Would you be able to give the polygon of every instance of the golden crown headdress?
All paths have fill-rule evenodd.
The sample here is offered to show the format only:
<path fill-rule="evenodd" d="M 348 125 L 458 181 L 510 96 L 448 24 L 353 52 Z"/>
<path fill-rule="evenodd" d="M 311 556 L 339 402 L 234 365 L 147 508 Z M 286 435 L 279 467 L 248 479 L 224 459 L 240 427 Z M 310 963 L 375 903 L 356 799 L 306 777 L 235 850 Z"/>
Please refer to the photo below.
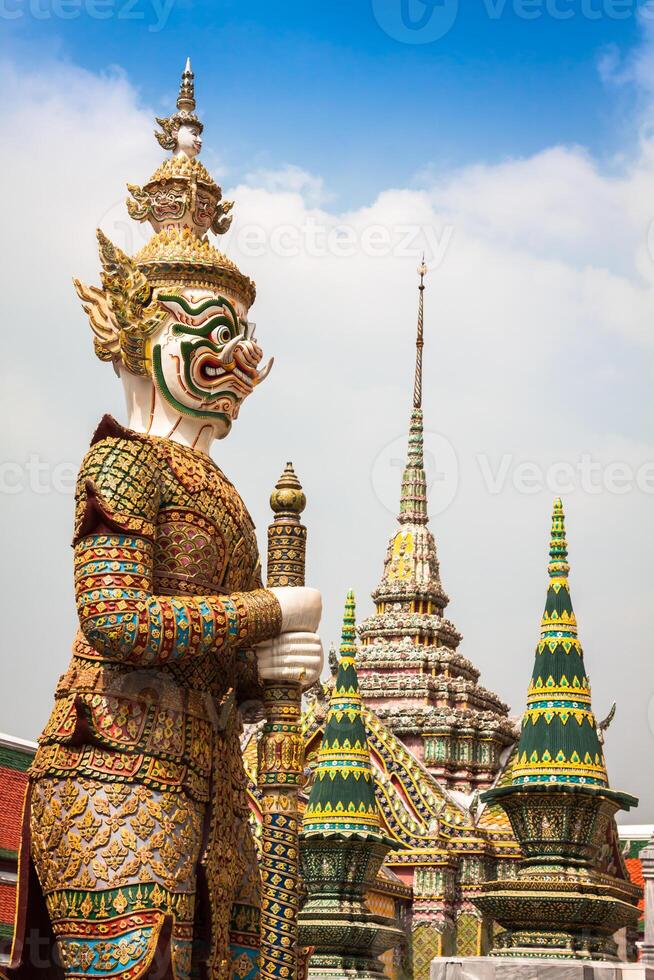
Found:
<path fill-rule="evenodd" d="M 195 111 L 194 75 L 187 59 L 177 100 L 177 112 L 165 119 L 157 118 L 162 131 L 155 134 L 161 146 L 174 154 L 162 163 L 143 186 L 127 184 L 131 197 L 127 201 L 128 213 L 138 222 L 148 221 L 155 232 L 144 247 L 132 257 L 127 256 L 99 231 L 102 288 L 90 287 L 73 280 L 95 335 L 94 344 L 96 352 L 102 360 L 123 361 L 133 373 L 147 374 L 146 341 L 167 314 L 156 302 L 156 289 L 189 286 L 227 291 L 249 309 L 255 298 L 255 284 L 229 259 L 209 242 L 208 233 L 223 234 L 231 227 L 233 202 L 223 200 L 221 189 L 197 157 L 198 150 L 179 145 L 183 127 L 199 136 L 204 128 Z"/>

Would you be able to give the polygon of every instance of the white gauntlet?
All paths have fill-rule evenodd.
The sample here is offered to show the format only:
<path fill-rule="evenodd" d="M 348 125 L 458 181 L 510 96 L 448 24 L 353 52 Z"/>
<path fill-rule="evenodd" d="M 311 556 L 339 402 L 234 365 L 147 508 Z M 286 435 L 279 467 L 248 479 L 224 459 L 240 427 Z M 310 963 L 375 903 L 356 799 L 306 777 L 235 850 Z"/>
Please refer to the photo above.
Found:
<path fill-rule="evenodd" d="M 307 587 L 280 587 L 270 589 L 277 599 L 280 605 L 282 613 L 282 633 L 307 631 L 314 633 L 318 630 L 322 612 L 322 599 L 318 590 Z"/>
<path fill-rule="evenodd" d="M 271 640 L 266 641 L 256 646 L 259 674 L 263 680 L 281 682 L 299 682 L 304 690 L 312 685 L 320 676 L 324 660 L 321 640 L 317 634 L 312 632 L 287 632 Z"/>

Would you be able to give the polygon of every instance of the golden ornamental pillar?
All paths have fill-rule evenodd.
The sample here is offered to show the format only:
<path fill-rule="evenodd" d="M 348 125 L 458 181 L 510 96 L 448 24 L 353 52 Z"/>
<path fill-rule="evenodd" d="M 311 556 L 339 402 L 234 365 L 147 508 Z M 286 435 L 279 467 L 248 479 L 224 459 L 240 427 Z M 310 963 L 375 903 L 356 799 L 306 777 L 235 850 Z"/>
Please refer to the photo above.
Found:
<path fill-rule="evenodd" d="M 261 935 L 261 980 L 295 980 L 297 973 L 299 890 L 299 830 L 298 793 L 303 770 L 303 747 L 301 729 L 301 683 L 264 682 L 265 727 L 259 744 L 258 783 L 262 798 Z M 270 504 L 275 516 L 268 528 L 268 546 L 267 587 L 303 586 L 305 582 L 306 528 L 299 519 L 306 504 L 305 495 L 289 461 L 271 495 Z"/>

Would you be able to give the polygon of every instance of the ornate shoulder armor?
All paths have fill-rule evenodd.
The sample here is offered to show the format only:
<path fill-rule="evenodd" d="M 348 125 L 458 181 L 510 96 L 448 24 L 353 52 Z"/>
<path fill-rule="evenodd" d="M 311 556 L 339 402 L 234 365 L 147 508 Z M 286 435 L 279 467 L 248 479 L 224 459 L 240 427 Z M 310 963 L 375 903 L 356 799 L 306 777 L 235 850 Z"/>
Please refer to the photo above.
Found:
<path fill-rule="evenodd" d="M 109 530 L 135 534 L 152 539 L 160 500 L 161 477 L 160 472 L 161 465 L 151 443 L 148 439 L 121 426 L 110 416 L 105 415 L 93 438 L 90 449 L 83 461 L 77 480 L 74 543 L 87 534 L 94 532 L 99 525 L 105 525 Z"/>

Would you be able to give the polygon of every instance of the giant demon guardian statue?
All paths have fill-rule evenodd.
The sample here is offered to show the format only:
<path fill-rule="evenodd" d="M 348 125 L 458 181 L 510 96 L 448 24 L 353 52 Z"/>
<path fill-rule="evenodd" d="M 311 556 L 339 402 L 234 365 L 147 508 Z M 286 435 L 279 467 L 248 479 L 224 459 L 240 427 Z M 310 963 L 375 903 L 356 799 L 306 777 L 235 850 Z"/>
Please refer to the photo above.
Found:
<path fill-rule="evenodd" d="M 253 524 L 239 494 L 208 455 L 212 442 L 227 436 L 243 402 L 269 373 L 247 314 L 255 296 L 254 284 L 208 242 L 207 233 L 227 231 L 231 206 L 198 158 L 202 126 L 195 112 L 193 75 L 187 62 L 175 114 L 160 122 L 159 143 L 173 153 L 142 188 L 131 186 L 130 215 L 153 226 L 155 235 L 132 259 L 99 233 L 102 287 L 76 286 L 92 325 L 96 355 L 112 364 L 124 385 L 128 410 L 127 427 L 105 415 L 81 466 L 76 493 L 74 560 L 79 629 L 31 770 L 25 809 L 16 937 L 8 976 L 26 978 L 248 978 L 256 976 L 258 955 L 258 870 L 250 832 L 239 738 L 239 706 L 258 698 L 262 681 L 298 681 L 308 687 L 319 675 L 323 654 L 317 633 L 321 607 L 319 593 L 305 587 L 264 590 Z"/>

